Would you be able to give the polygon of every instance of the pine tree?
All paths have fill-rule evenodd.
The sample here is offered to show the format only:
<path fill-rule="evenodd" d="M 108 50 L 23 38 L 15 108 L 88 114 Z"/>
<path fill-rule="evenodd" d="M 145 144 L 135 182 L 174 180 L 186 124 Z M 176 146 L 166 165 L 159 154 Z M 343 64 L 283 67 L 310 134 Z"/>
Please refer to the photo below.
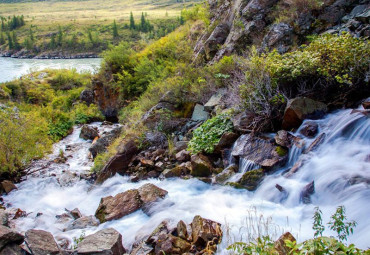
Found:
<path fill-rule="evenodd" d="M 34 37 L 33 32 L 31 27 L 29 30 L 29 38 L 33 43 L 34 41 Z"/>
<path fill-rule="evenodd" d="M 135 27 L 135 22 L 132 11 L 130 14 L 130 27 L 129 25 L 130 29 L 131 30 L 135 30 L 136 26 Z"/>
<path fill-rule="evenodd" d="M 118 31 L 117 25 L 115 20 L 114 19 L 113 28 L 113 39 L 117 38 L 119 36 Z"/>
<path fill-rule="evenodd" d="M 88 38 L 91 44 L 94 45 L 94 40 L 92 35 L 91 30 L 88 30 Z"/>
<path fill-rule="evenodd" d="M 143 11 L 141 17 L 141 22 L 140 27 L 142 32 L 147 32 L 148 28 L 147 30 L 147 25 L 144 15 Z"/>
<path fill-rule="evenodd" d="M 56 36 L 53 34 L 51 37 L 50 44 L 50 48 L 53 49 L 56 47 Z"/>
<path fill-rule="evenodd" d="M 5 40 L 4 35 L 1 29 L 0 31 L 0 45 L 1 45 L 5 44 Z"/>
<path fill-rule="evenodd" d="M 8 47 L 11 51 L 14 47 L 14 46 L 12 38 L 10 33 L 8 32 L 7 33 L 8 43 Z"/>

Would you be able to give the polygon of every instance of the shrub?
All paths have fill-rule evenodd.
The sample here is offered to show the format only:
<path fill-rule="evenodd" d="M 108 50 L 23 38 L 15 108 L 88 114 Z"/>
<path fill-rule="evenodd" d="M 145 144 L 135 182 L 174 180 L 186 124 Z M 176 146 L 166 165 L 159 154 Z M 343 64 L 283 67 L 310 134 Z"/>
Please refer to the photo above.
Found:
<path fill-rule="evenodd" d="M 75 123 L 80 124 L 84 124 L 93 121 L 97 121 L 102 120 L 105 118 L 104 117 L 98 108 L 95 104 L 92 104 L 88 106 L 84 103 L 80 103 L 80 104 L 75 105 L 73 111 L 74 119 Z"/>
<path fill-rule="evenodd" d="M 16 175 L 16 171 L 23 168 L 33 160 L 33 159 L 42 157 L 45 152 L 50 148 L 51 142 L 47 135 L 48 131 L 47 122 L 36 112 L 29 112 L 25 113 L 7 108 L 5 109 L 0 109 L 0 173 L 2 174 L 7 173 L 11 175 Z"/>
<path fill-rule="evenodd" d="M 233 130 L 233 126 L 229 116 L 226 114 L 220 114 L 208 120 L 199 127 L 193 131 L 193 137 L 190 141 L 188 145 L 188 150 L 192 153 L 197 153 L 203 151 L 207 153 L 212 153 L 216 144 L 220 141 L 220 139 L 225 132 L 230 132 Z"/>

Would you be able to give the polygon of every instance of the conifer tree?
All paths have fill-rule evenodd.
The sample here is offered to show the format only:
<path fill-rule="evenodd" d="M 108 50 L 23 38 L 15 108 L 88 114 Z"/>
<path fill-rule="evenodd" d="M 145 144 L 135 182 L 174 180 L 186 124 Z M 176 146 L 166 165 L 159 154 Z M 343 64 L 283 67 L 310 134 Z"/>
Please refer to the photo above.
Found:
<path fill-rule="evenodd" d="M 63 40 L 63 33 L 60 25 L 59 28 L 57 38 L 57 46 L 62 46 Z"/>
<path fill-rule="evenodd" d="M 15 31 L 12 32 L 12 37 L 14 48 L 14 49 L 18 50 L 20 49 L 20 45 L 17 38 Z"/>
<path fill-rule="evenodd" d="M 136 28 L 135 23 L 134 16 L 133 18 L 133 14 L 131 11 L 130 16 L 130 27 L 129 25 L 130 29 L 130 30 L 134 30 Z"/>
<path fill-rule="evenodd" d="M 14 47 L 14 46 L 11 34 L 8 32 L 7 31 L 8 45 L 8 47 L 11 51 Z"/>
<path fill-rule="evenodd" d="M 144 14 L 142 11 L 141 22 L 140 27 L 142 32 L 147 32 L 148 28 L 147 30 L 147 25 L 144 15 Z"/>
<path fill-rule="evenodd" d="M 117 25 L 115 20 L 114 19 L 113 28 L 113 39 L 117 38 L 119 36 L 118 31 Z"/>

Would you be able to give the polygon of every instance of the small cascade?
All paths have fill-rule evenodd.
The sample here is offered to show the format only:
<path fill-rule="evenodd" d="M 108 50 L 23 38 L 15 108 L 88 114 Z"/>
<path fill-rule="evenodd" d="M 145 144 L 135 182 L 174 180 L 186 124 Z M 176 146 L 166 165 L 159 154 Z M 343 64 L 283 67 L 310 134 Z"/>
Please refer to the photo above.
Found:
<path fill-rule="evenodd" d="M 10 204 L 14 208 L 20 208 L 28 213 L 28 217 L 16 219 L 16 227 L 23 232 L 32 228 L 47 230 L 55 236 L 68 238 L 72 242 L 73 237 L 79 237 L 83 232 L 87 235 L 108 227 L 116 228 L 123 236 L 124 246 L 129 249 L 134 242 L 148 235 L 165 219 L 175 222 L 182 220 L 186 223 L 190 223 L 195 214 L 219 222 L 223 225 L 225 235 L 218 249 L 218 254 L 228 254 L 226 247 L 230 244 L 228 240 L 247 241 L 251 235 L 247 229 L 253 229 L 252 222 L 258 223 L 261 215 L 266 219 L 272 218 L 263 227 L 276 238 L 284 231 L 290 231 L 302 241 L 313 237 L 312 217 L 315 206 L 319 206 L 323 213 L 323 223 L 329 221 L 337 206 L 342 205 L 346 206 L 348 219 L 357 221 L 358 225 L 347 242 L 354 243 L 361 248 L 367 248 L 369 244 L 370 204 L 370 119 L 362 113 L 349 110 L 342 110 L 328 115 L 323 119 L 313 121 L 319 125 L 319 131 L 315 138 L 305 138 L 298 132 L 292 134 L 303 139 L 305 146 L 301 148 L 293 146 L 290 150 L 289 161 L 281 170 L 266 176 L 255 192 L 218 185 L 209 185 L 194 178 L 187 180 L 175 178 L 161 180 L 151 179 L 134 183 L 130 182 L 128 177 L 114 176 L 101 185 L 94 187 L 87 181 L 80 177 L 62 186 L 61 179 L 67 170 L 79 175 L 89 170 L 93 163 L 88 157 L 88 149 L 91 143 L 78 138 L 79 128 L 70 135 L 55 145 L 54 153 L 48 158 L 54 159 L 62 148 L 67 161 L 63 164 L 53 163 L 45 169 L 38 171 L 19 184 L 17 190 L 4 197 L 5 204 Z M 101 198 L 139 187 L 149 182 L 168 191 L 168 197 L 151 208 L 151 214 L 147 215 L 140 210 L 122 218 L 93 227 L 64 231 L 65 226 L 54 217 L 63 213 L 65 208 L 70 210 L 77 207 L 83 215 L 94 215 Z M 231 181 L 236 181 L 246 172 L 260 167 L 249 160 L 240 159 L 238 172 Z M 311 204 L 303 204 L 300 200 L 301 193 L 305 186 L 314 181 L 315 192 L 311 197 Z M 327 136 L 311 153 L 304 152 L 323 132 Z M 284 172 L 300 160 L 304 161 L 295 173 L 287 177 Z M 329 230 L 325 230 L 324 235 L 334 235 Z"/>
<path fill-rule="evenodd" d="M 260 167 L 259 165 L 252 161 L 244 158 L 240 158 L 239 161 L 239 169 L 238 173 L 237 173 L 231 177 L 229 179 L 227 182 L 237 182 L 240 180 L 244 173 L 245 173 L 252 170 L 257 169 Z"/>

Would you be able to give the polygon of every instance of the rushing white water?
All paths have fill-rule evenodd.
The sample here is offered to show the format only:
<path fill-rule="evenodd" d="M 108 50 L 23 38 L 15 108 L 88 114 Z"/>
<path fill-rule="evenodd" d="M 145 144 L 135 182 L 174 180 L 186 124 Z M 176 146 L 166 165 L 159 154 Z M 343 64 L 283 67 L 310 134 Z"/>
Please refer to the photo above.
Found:
<path fill-rule="evenodd" d="M 307 155 L 301 154 L 302 150 L 292 149 L 290 160 L 298 161 L 302 156 L 306 158 L 305 163 L 298 172 L 289 178 L 283 177 L 283 169 L 266 178 L 255 193 L 224 186 L 213 186 L 195 179 L 183 180 L 178 178 L 161 180 L 153 179 L 130 184 L 129 178 L 117 175 L 109 179 L 100 186 L 92 187 L 86 180 L 80 180 L 61 186 L 57 179 L 63 177 L 62 170 L 80 173 L 87 171 L 92 164 L 87 155 L 88 142 L 78 138 L 79 129 L 55 146 L 54 158 L 62 147 L 65 151 L 65 146 L 72 145 L 73 150 L 64 152 L 68 159 L 66 164 L 53 165 L 18 185 L 18 190 L 4 197 L 5 202 L 30 213 L 28 217 L 16 219 L 16 226 L 21 232 L 32 228 L 43 229 L 51 232 L 57 237 L 63 236 L 70 239 L 80 236 L 84 230 L 87 235 L 103 228 L 112 227 L 118 230 L 123 236 L 124 247 L 129 248 L 133 243 L 151 233 L 162 220 L 166 219 L 175 224 L 181 219 L 189 223 L 196 214 L 222 223 L 224 231 L 224 238 L 218 250 L 218 254 L 227 254 L 226 247 L 232 241 L 246 240 L 256 234 L 270 233 L 276 238 L 285 230 L 291 231 L 300 241 L 313 237 L 312 217 L 315 206 L 319 206 L 324 214 L 324 222 L 328 222 L 330 215 L 334 213 L 337 206 L 342 205 L 346 206 L 348 218 L 359 222 L 354 234 L 348 240 L 363 248 L 370 246 L 370 217 L 370 190 L 369 186 L 370 174 L 370 120 L 361 113 L 351 114 L 351 110 L 341 110 L 318 121 L 320 133 L 325 132 L 328 137 L 317 150 Z M 65 208 L 70 209 L 78 207 L 83 215 L 94 215 L 101 197 L 116 194 L 132 188 L 137 188 L 148 182 L 152 183 L 168 191 L 168 196 L 151 208 L 150 216 L 144 214 L 141 210 L 116 220 L 83 230 L 63 231 L 65 225 L 57 222 L 56 215 L 63 213 Z M 300 203 L 299 195 L 303 187 L 314 179 L 316 193 L 312 197 L 312 204 L 308 205 Z M 286 190 L 285 196 L 275 188 L 276 183 L 280 185 Z M 305 139 L 306 147 L 315 139 Z M 357 177 L 357 182 L 350 182 L 351 177 Z M 334 234 L 326 229 L 324 234 Z M 36 217 L 37 212 L 42 212 L 42 216 Z M 259 217 L 262 213 L 264 221 Z M 293 165 L 294 161 L 286 164 Z"/>
<path fill-rule="evenodd" d="M 100 66 L 101 60 L 100 58 L 69 59 L 20 59 L 16 58 L 0 57 L 0 83 L 10 81 L 16 78 L 20 78 L 20 77 L 33 71 L 37 71 L 45 69 L 75 69 L 79 72 L 93 72 Z"/>

